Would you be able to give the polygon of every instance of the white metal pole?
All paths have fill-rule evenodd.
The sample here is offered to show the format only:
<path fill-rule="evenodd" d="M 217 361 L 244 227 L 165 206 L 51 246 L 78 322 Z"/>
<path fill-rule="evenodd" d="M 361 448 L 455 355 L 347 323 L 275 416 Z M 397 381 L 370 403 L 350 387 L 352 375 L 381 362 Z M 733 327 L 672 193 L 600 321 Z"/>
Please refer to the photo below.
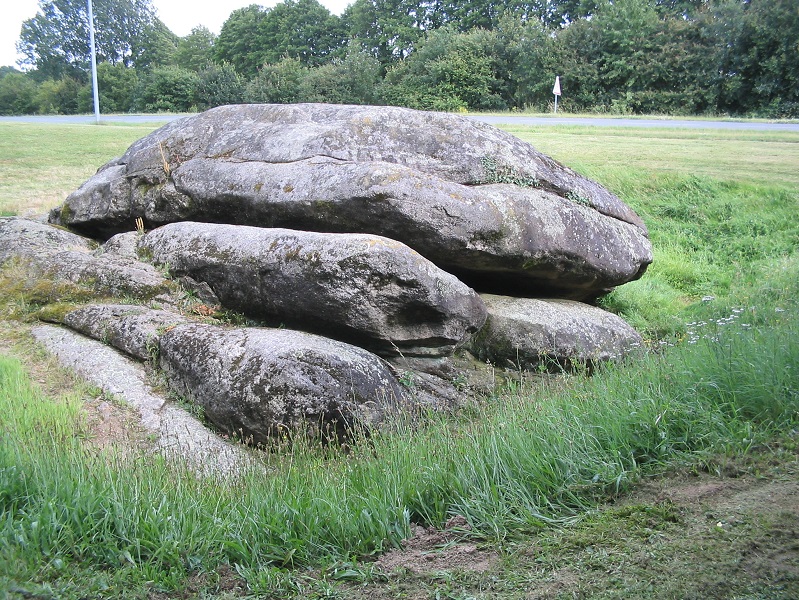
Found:
<path fill-rule="evenodd" d="M 99 124 L 100 120 L 99 97 L 97 76 L 96 53 L 93 16 L 92 0 L 87 0 L 88 10 L 89 29 L 92 75 L 93 100 L 96 123 Z"/>

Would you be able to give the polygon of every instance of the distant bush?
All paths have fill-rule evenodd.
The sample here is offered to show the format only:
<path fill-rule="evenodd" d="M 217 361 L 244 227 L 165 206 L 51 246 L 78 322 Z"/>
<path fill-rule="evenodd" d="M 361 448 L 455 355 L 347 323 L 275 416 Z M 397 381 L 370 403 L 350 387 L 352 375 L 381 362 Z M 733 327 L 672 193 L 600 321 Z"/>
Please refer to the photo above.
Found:
<path fill-rule="evenodd" d="M 196 108 L 198 101 L 197 95 L 200 79 L 196 73 L 179 67 L 161 67 L 154 69 L 141 81 L 136 93 L 135 105 L 137 109 L 149 112 L 187 112 Z"/>

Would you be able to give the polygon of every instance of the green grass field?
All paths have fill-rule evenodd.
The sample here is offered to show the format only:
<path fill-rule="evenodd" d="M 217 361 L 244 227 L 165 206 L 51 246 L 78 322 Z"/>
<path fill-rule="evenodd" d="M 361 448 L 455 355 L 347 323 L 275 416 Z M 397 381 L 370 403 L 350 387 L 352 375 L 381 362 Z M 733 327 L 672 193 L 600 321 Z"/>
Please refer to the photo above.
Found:
<path fill-rule="evenodd" d="M 599 369 L 598 373 L 510 384 L 494 397 L 453 415 L 430 415 L 422 422 L 399 423 L 344 454 L 299 442 L 282 444 L 259 457 L 265 467 L 230 480 L 202 478 L 136 448 L 136 441 L 100 450 L 93 443 L 80 406 L 98 393 L 60 375 L 27 339 L 28 303 L 8 281 L 0 291 L 3 343 L 0 351 L 0 590 L 14 597 L 73 598 L 261 597 L 284 598 L 521 598 L 536 597 L 789 598 L 799 596 L 799 550 L 789 536 L 780 548 L 784 569 L 754 574 L 740 565 L 758 549 L 773 544 L 778 531 L 797 531 L 799 515 L 789 510 L 739 517 L 737 529 L 725 528 L 728 516 L 649 498 L 628 505 L 622 502 L 643 481 L 664 473 L 728 472 L 728 466 L 770 482 L 788 473 L 795 483 L 799 418 L 799 224 L 799 134 L 539 127 L 511 129 L 516 135 L 610 188 L 644 217 L 653 241 L 656 260 L 644 277 L 613 292 L 602 304 L 626 317 L 646 335 L 648 350 L 622 364 Z M 47 211 L 104 163 L 154 127 L 1 125 L 0 130 L 0 215 Z M 497 557 L 488 572 L 446 567 L 424 575 L 412 572 L 387 573 L 371 560 L 402 542 L 416 524 L 439 527 L 457 514 L 469 524 L 458 536 Z M 457 545 L 447 540 L 429 551 L 433 558 Z"/>

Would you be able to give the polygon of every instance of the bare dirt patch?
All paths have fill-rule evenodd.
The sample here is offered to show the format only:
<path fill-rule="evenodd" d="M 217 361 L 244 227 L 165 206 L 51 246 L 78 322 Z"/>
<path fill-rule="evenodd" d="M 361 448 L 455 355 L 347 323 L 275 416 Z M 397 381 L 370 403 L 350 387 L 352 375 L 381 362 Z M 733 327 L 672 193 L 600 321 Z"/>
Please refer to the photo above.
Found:
<path fill-rule="evenodd" d="M 496 550 L 481 548 L 477 544 L 463 541 L 463 534 L 468 533 L 470 529 L 465 518 L 459 515 L 449 520 L 443 531 L 432 527 L 426 528 L 416 525 L 413 530 L 413 534 L 404 544 L 403 548 L 390 551 L 379 558 L 375 564 L 384 571 L 402 570 L 419 574 L 456 570 L 462 570 L 482 573 L 488 571 L 498 563 L 499 556 Z"/>

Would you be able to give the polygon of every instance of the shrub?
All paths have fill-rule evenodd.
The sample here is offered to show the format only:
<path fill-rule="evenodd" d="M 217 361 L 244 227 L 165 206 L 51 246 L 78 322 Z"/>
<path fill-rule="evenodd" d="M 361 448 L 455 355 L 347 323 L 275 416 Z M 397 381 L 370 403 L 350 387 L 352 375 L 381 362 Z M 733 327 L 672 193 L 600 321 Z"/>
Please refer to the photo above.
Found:
<path fill-rule="evenodd" d="M 140 110 L 151 112 L 165 111 L 170 112 L 188 112 L 197 106 L 197 90 L 199 83 L 199 78 L 196 73 L 177 67 L 161 67 L 153 70 L 141 83 L 138 89 L 135 105 Z"/>

